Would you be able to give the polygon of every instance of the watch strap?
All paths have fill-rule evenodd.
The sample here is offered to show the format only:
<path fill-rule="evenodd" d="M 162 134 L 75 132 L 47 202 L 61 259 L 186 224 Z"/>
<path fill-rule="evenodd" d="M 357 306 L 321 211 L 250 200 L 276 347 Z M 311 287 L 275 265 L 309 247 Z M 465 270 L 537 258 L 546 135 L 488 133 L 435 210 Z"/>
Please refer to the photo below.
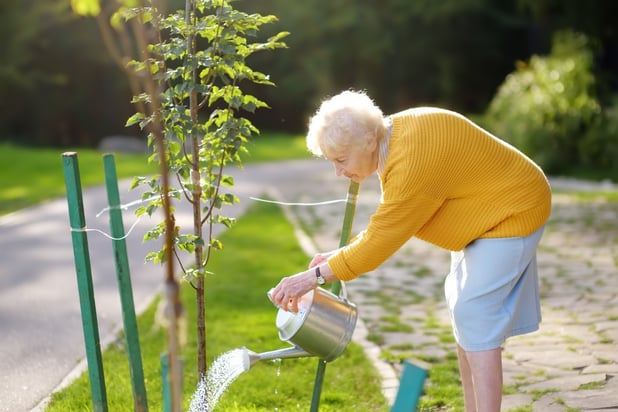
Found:
<path fill-rule="evenodd" d="M 317 282 L 320 286 L 321 285 L 325 284 L 326 282 L 324 278 L 321 273 L 319 266 L 317 266 L 315 267 L 315 271 Z"/>

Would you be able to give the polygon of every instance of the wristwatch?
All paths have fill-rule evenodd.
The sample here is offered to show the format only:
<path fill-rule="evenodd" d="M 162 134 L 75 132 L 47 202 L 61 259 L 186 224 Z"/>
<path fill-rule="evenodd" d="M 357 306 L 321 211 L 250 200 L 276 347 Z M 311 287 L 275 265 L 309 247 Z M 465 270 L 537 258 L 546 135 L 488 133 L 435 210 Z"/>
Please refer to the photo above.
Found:
<path fill-rule="evenodd" d="M 319 266 L 316 266 L 315 269 L 315 273 L 318 285 L 324 285 L 326 282 L 320 271 L 320 270 Z"/>

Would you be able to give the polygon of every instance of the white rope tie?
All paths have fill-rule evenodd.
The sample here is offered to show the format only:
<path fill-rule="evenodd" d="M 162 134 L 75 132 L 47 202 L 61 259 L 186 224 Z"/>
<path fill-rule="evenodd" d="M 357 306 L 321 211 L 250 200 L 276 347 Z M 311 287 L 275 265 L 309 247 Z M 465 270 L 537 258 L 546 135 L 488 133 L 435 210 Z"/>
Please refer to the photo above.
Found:
<path fill-rule="evenodd" d="M 123 236 L 118 238 L 114 237 L 103 231 L 98 229 L 90 229 L 86 227 L 80 228 L 70 228 L 71 232 L 95 232 L 101 234 L 105 237 L 109 239 L 114 241 L 118 241 L 123 240 L 129 237 L 133 230 L 140 221 L 142 216 L 139 216 L 137 220 L 133 223 L 128 232 Z"/>
<path fill-rule="evenodd" d="M 316 202 L 287 202 L 255 197 L 249 197 L 250 200 L 287 206 L 318 206 L 338 203 L 354 201 L 349 194 L 347 199 L 339 199 Z M 91 229 L 86 227 L 80 228 L 70 228 L 71 232 L 83 233 L 92 232 L 98 233 L 111 240 L 116 241 L 124 240 L 129 237 L 143 216 L 142 214 L 131 226 L 125 235 L 117 238 L 99 229 Z M 140 204 L 159 198 L 159 195 L 145 199 L 141 199 L 119 205 L 105 207 L 95 215 L 98 218 L 105 213 L 111 210 L 119 210 L 123 211 Z M 355 198 L 356 194 L 352 197 Z"/>
<path fill-rule="evenodd" d="M 249 199 L 262 202 L 282 205 L 289 206 L 315 206 L 331 204 L 345 202 L 348 200 L 346 199 L 340 199 L 318 202 L 285 202 L 273 200 L 265 199 L 254 197 L 249 197 Z"/>

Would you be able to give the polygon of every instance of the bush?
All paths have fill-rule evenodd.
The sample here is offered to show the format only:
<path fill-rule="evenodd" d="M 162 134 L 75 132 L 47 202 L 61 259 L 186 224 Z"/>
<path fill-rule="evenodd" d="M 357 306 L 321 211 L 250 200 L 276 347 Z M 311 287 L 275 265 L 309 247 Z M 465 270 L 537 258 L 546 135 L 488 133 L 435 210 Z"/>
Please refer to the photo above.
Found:
<path fill-rule="evenodd" d="M 589 168 L 600 170 L 611 175 L 612 180 L 618 181 L 618 95 L 615 96 L 611 105 L 604 109 L 601 116 L 599 116 L 579 143 L 579 150 L 582 166 Z"/>
<path fill-rule="evenodd" d="M 487 126 L 502 138 L 510 142 L 537 161 L 548 172 L 559 172 L 571 167 L 581 165 L 604 145 L 602 111 L 595 92 L 595 78 L 593 72 L 593 54 L 586 37 L 576 33 L 567 31 L 558 33 L 554 38 L 550 56 L 533 56 L 528 63 L 519 63 L 515 72 L 509 75 L 498 91 L 491 103 L 486 114 Z"/>

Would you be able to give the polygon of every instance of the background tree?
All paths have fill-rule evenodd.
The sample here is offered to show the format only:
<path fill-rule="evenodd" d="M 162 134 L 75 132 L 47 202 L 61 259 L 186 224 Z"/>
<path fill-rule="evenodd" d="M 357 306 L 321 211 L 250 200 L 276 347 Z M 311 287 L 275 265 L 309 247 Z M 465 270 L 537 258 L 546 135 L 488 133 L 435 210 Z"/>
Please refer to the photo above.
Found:
<path fill-rule="evenodd" d="M 267 123 L 295 130 L 304 126 L 305 120 L 321 98 L 349 87 L 366 89 L 387 112 L 415 105 L 427 104 L 440 105 L 467 112 L 478 112 L 483 110 L 506 75 L 512 69 L 514 60 L 527 57 L 527 19 L 516 14 L 514 2 L 506 0 L 496 2 L 470 0 L 433 2 L 429 1 L 383 0 L 379 2 L 368 0 L 338 0 L 321 4 L 306 3 L 289 6 L 285 0 L 255 0 L 242 6 L 258 10 L 265 8 L 277 10 L 280 21 L 274 30 L 297 28 L 288 41 L 290 49 L 278 56 L 260 56 L 264 60 L 255 64 L 259 67 L 269 67 L 280 88 L 268 91 L 268 100 L 274 106 Z"/>
<path fill-rule="evenodd" d="M 126 118 L 131 107 L 129 102 L 130 96 L 124 76 L 116 70 L 111 70 L 112 65 L 108 54 L 104 52 L 97 28 L 91 20 L 81 19 L 71 12 L 68 0 L 3 0 L 0 4 L 0 93 L 0 136 L 26 144 L 44 146 L 94 146 L 102 136 L 122 131 L 122 117 Z"/>
<path fill-rule="evenodd" d="M 467 113 L 482 113 L 507 75 L 514 70 L 517 61 L 528 61 L 533 55 L 546 56 L 550 53 L 552 36 L 559 30 L 569 29 L 587 36 L 592 54 L 596 94 L 604 113 L 610 113 L 618 87 L 618 35 L 614 18 L 618 4 L 613 0 L 580 1 L 575 0 L 447 0 L 438 2 L 426 0 L 335 0 L 327 2 L 293 2 L 282 0 L 253 0 L 236 2 L 239 9 L 249 12 L 273 11 L 281 19 L 266 30 L 271 33 L 290 30 L 294 33 L 288 40 L 290 48 L 275 55 L 265 54 L 250 58 L 254 68 L 269 73 L 278 86 L 263 93 L 273 109 L 250 118 L 260 129 L 303 132 L 307 118 L 322 98 L 349 87 L 366 89 L 388 113 L 413 105 L 439 105 Z M 125 133 L 124 120 L 129 112 L 128 107 L 109 103 L 116 96 L 129 94 L 126 78 L 108 69 L 112 63 L 93 21 L 67 19 L 65 11 L 69 0 L 51 0 L 47 2 L 7 0 L 1 5 L 8 12 L 0 14 L 0 28 L 16 28 L 5 31 L 6 41 L 0 45 L 0 55 L 11 49 L 14 63 L 29 61 L 17 70 L 19 82 L 0 76 L 0 101 L 7 102 L 0 124 L 4 129 L 3 139 L 9 136 L 32 144 L 93 146 L 107 134 Z M 35 67 L 41 73 L 63 81 L 43 82 L 28 72 Z M 43 4 L 56 7 L 57 12 L 40 12 Z M 594 140 L 606 139 L 610 133 L 600 132 Z M 46 44 L 40 51 L 31 45 Z M 80 36 L 72 35 L 73 30 L 79 30 Z"/>
<path fill-rule="evenodd" d="M 605 103 L 612 101 L 612 95 L 618 91 L 618 25 L 615 18 L 618 14 L 618 3 L 610 0 L 585 1 L 569 0 L 518 0 L 519 5 L 522 12 L 529 12 L 533 22 L 538 29 L 545 45 L 538 52 L 545 52 L 549 50 L 551 40 L 554 33 L 566 30 L 570 30 L 585 34 L 588 38 L 595 62 L 595 76 L 598 77 L 597 86 L 601 101 Z"/>

